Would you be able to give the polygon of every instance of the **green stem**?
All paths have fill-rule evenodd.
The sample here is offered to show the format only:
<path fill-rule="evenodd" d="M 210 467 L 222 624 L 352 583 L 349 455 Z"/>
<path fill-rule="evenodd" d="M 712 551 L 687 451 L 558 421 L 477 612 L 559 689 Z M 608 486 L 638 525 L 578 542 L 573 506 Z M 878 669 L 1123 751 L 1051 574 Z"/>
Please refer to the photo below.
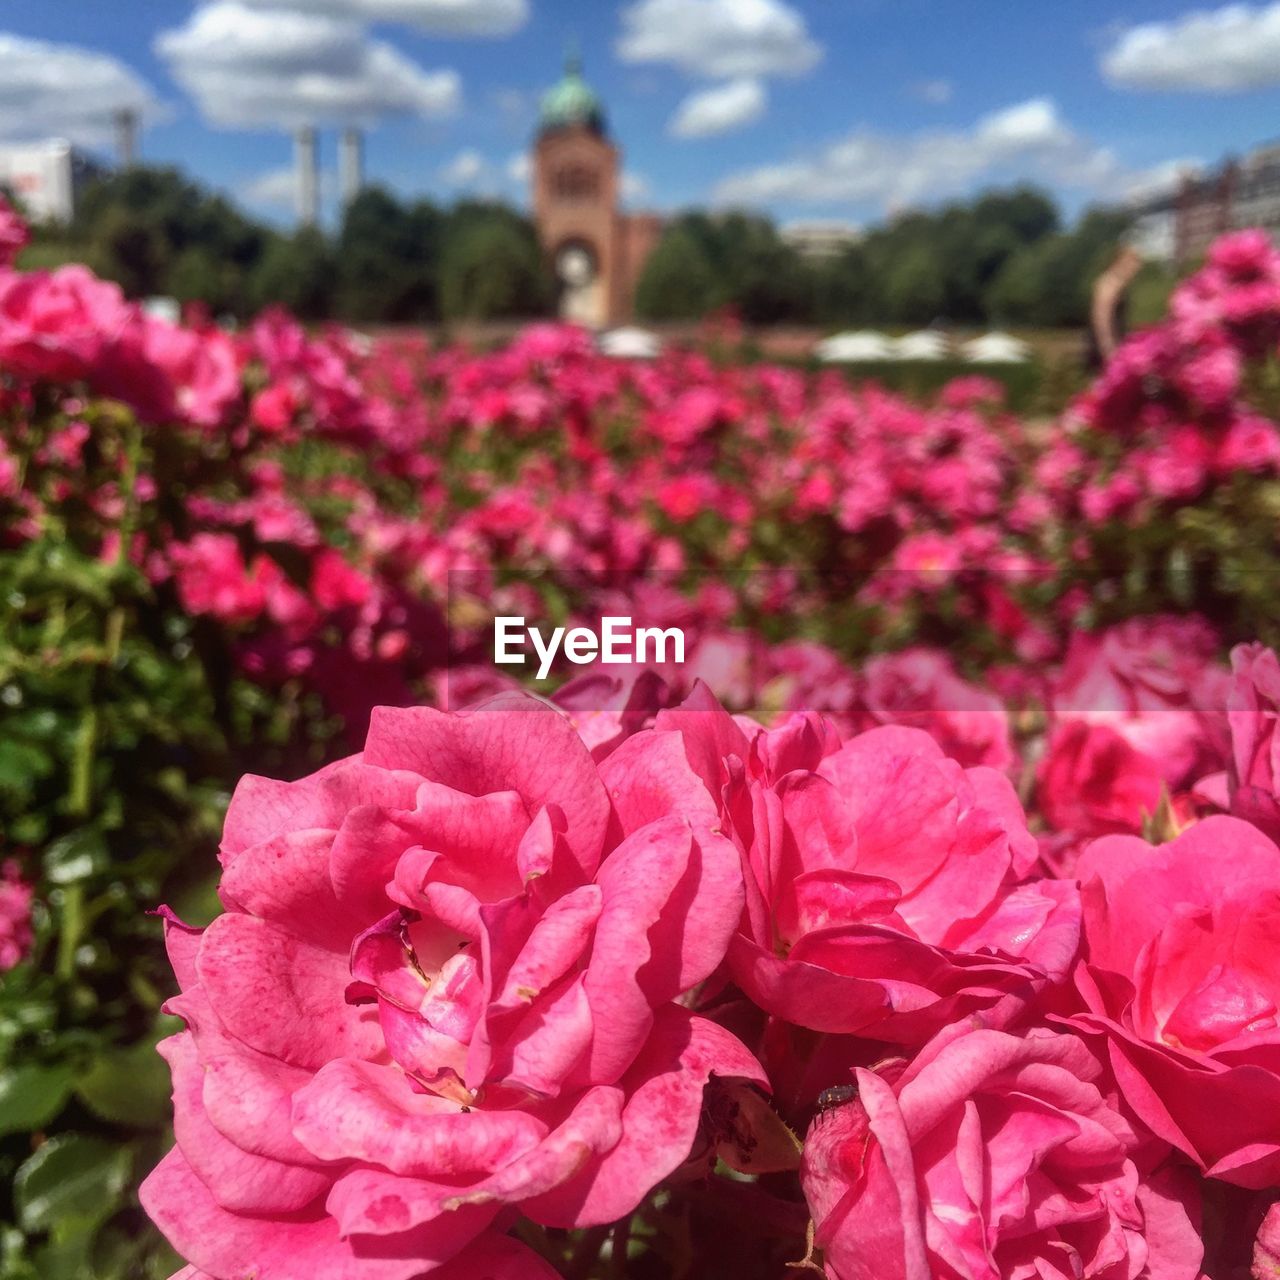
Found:
<path fill-rule="evenodd" d="M 72 761 L 68 803 L 69 810 L 74 816 L 88 817 L 92 807 L 92 786 L 97 734 L 97 713 L 95 708 L 89 707 L 85 711 L 77 738 Z"/>
<path fill-rule="evenodd" d="M 117 559 L 118 567 L 123 568 L 128 566 L 134 528 L 136 524 L 138 507 L 136 489 L 139 457 L 141 450 L 141 431 L 137 421 L 131 421 L 125 429 L 125 453 L 121 484 L 125 501 L 119 529 L 120 540 Z"/>
<path fill-rule="evenodd" d="M 125 617 L 124 607 L 117 606 L 112 609 L 107 618 L 105 647 L 108 664 L 114 664 L 119 656 L 122 641 Z"/>
<path fill-rule="evenodd" d="M 73 884 L 64 887 L 63 896 L 61 927 L 59 931 L 56 970 L 57 978 L 67 980 L 73 976 L 75 965 L 75 955 L 83 929 L 83 919 L 84 891 L 81 885 Z"/>

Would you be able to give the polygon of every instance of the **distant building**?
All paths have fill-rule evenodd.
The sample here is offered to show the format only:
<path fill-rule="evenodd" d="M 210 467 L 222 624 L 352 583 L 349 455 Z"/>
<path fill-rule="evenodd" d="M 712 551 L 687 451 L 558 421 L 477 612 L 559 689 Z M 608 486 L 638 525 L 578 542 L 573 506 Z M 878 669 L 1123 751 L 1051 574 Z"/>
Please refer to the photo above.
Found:
<path fill-rule="evenodd" d="M 802 256 L 817 260 L 833 258 L 852 246 L 860 242 L 863 236 L 861 229 L 850 224 L 836 221 L 808 221 L 788 224 L 780 230 L 781 240 Z"/>
<path fill-rule="evenodd" d="M 1175 190 L 1138 206 L 1133 236 L 1136 246 L 1149 256 L 1167 258 L 1182 266 L 1202 258 L 1214 239 L 1227 231 L 1258 226 L 1280 240 L 1280 144 L 1272 143 L 1252 151 L 1242 159 L 1230 158 L 1213 171 L 1197 175 L 1186 175 Z"/>
<path fill-rule="evenodd" d="M 553 267 L 559 291 L 559 310 L 562 318 L 596 328 L 623 323 L 632 317 L 636 285 L 647 259 L 662 234 L 662 220 L 654 214 L 625 214 L 619 210 L 621 152 L 608 136 L 603 105 L 583 78 L 578 58 L 569 57 L 563 78 L 543 98 L 532 164 L 533 209 L 539 240 Z"/>
<path fill-rule="evenodd" d="M 55 139 L 42 142 L 0 145 L 0 186 L 9 190 L 17 197 L 32 222 L 69 222 L 74 214 L 77 195 L 86 182 L 104 172 L 103 166 L 65 140 Z"/>

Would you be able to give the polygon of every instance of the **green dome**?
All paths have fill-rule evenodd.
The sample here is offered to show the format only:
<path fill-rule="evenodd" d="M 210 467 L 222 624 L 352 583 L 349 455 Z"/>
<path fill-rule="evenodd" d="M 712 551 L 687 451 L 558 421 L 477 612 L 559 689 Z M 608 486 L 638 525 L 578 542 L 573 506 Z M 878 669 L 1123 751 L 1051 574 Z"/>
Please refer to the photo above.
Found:
<path fill-rule="evenodd" d="M 545 131 L 573 126 L 585 126 L 603 134 L 605 128 L 605 119 L 603 107 L 598 97 L 582 77 L 580 60 L 572 54 L 566 61 L 565 73 L 561 80 L 543 95 L 540 112 L 539 129 Z"/>

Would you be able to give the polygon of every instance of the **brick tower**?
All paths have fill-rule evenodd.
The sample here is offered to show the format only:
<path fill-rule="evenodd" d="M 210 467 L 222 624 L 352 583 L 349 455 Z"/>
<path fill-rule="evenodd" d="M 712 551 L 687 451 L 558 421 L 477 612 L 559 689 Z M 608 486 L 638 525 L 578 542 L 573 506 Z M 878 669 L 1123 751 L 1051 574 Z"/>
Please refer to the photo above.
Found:
<path fill-rule="evenodd" d="M 553 269 L 559 293 L 559 312 L 563 319 L 598 329 L 631 318 L 635 287 L 645 260 L 660 236 L 661 222 L 652 215 L 626 215 L 619 211 L 621 154 L 608 136 L 603 108 L 598 97 L 582 77 L 580 59 L 572 55 L 567 59 L 564 77 L 543 97 L 532 165 L 533 207 L 539 239 Z"/>

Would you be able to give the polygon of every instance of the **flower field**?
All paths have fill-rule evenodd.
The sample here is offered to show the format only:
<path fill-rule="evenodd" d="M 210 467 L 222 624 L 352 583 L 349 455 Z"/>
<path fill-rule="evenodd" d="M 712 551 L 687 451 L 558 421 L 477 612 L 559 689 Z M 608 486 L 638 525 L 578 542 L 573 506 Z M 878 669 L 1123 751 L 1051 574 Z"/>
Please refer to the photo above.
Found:
<path fill-rule="evenodd" d="M 1091 388 L 1054 420 L 1015 417 L 990 379 L 966 376 L 919 404 L 840 375 L 734 362 L 713 345 L 634 364 L 601 356 L 581 330 L 538 325 L 491 353 L 306 328 L 278 311 L 232 334 L 193 314 L 179 327 L 148 315 L 83 267 L 20 271 L 24 226 L 0 210 L 0 1176 L 2 1279 L 587 1280 L 698 1278 L 1223 1280 L 1280 1275 L 1280 459 L 1280 255 L 1255 232 L 1223 238 L 1156 327 L 1131 337 Z M 685 661 L 555 666 L 546 680 L 494 664 L 494 618 L 584 627 L 620 614 L 686 635 Z"/>

